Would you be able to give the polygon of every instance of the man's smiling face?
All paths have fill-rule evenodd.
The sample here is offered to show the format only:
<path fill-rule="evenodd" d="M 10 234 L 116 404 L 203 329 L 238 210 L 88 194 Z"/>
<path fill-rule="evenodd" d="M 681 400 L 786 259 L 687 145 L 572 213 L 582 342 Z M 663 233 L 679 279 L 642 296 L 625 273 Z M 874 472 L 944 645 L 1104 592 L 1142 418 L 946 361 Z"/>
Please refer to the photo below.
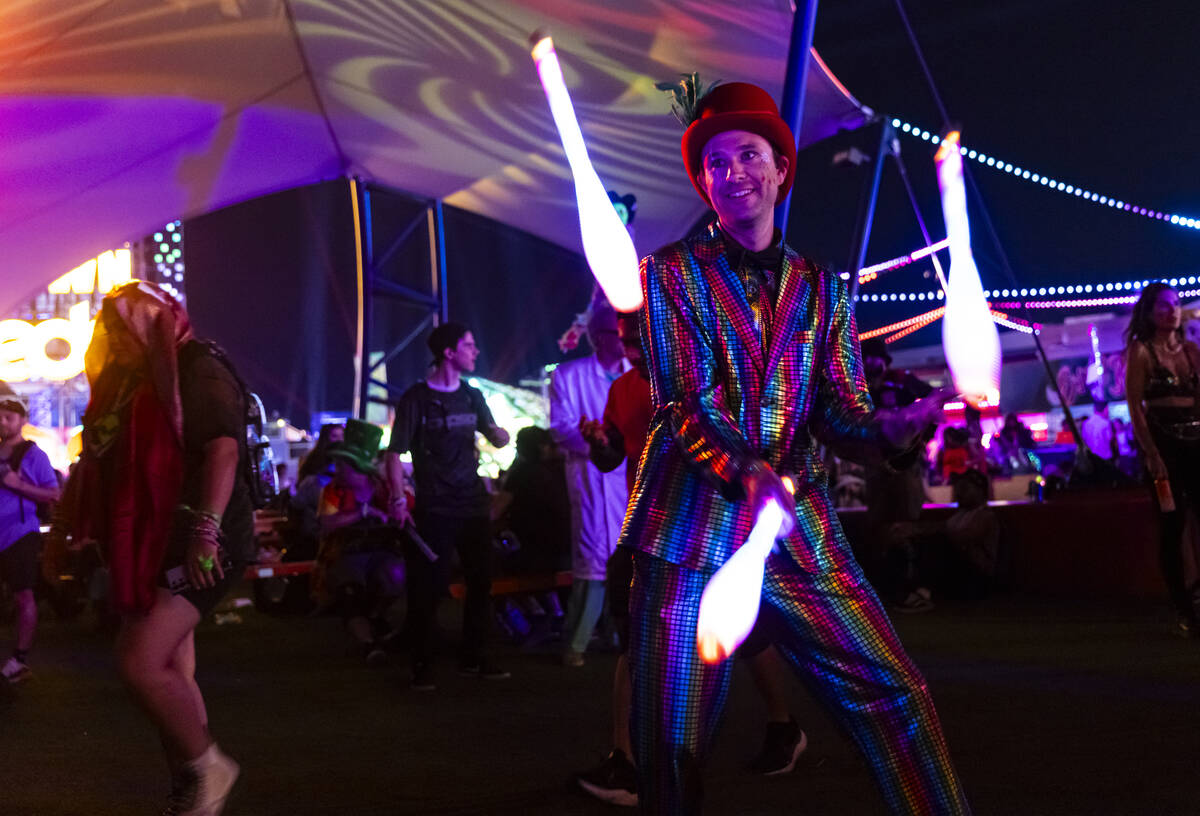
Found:
<path fill-rule="evenodd" d="M 714 209 L 722 222 L 729 225 L 756 222 L 763 218 L 773 218 L 773 211 L 778 199 L 778 191 L 786 176 L 786 159 L 775 157 L 775 152 L 768 141 L 755 133 L 738 130 L 729 130 L 716 135 L 706 144 L 702 155 L 704 188 Z"/>

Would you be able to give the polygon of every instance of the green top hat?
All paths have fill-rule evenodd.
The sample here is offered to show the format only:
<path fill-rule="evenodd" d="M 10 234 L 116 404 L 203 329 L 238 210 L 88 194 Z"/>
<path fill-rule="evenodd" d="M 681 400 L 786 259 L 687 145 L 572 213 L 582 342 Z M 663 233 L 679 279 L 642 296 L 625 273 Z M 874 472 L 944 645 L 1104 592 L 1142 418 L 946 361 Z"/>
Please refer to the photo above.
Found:
<path fill-rule="evenodd" d="M 382 428 L 358 419 L 348 419 L 345 425 L 344 441 L 331 446 L 329 455 L 336 459 L 343 459 L 360 472 L 372 475 L 379 475 L 375 463 L 383 433 Z"/>

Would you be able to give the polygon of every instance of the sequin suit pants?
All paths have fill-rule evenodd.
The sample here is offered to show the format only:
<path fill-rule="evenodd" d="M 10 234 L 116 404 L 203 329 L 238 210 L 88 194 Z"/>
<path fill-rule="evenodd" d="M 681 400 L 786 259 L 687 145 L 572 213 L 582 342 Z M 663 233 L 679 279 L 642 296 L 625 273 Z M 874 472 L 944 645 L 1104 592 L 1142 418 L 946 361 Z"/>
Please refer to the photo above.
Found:
<path fill-rule="evenodd" d="M 923 677 L 905 653 L 879 601 L 856 564 L 815 576 L 798 569 L 787 555 L 775 552 L 768 558 L 760 614 L 772 621 L 777 648 L 860 748 L 891 813 L 954 816 L 970 812 L 950 759 L 940 725 Z M 702 770 L 728 693 L 732 660 L 711 667 L 699 660 L 696 645 L 696 625 L 700 595 L 711 573 L 690 570 L 638 552 L 632 587 L 630 660 L 633 684 L 632 741 L 639 771 L 640 810 L 647 814 L 699 814 L 702 797 Z"/>

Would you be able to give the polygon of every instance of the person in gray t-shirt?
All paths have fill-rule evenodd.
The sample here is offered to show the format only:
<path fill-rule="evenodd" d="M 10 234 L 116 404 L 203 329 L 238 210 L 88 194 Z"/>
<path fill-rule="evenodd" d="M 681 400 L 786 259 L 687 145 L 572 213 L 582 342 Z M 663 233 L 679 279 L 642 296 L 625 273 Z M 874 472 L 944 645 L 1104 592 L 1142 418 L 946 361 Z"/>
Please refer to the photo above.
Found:
<path fill-rule="evenodd" d="M 434 357 L 431 375 L 409 388 L 400 399 L 385 460 L 391 499 L 391 515 L 403 524 L 411 520 L 404 496 L 400 454 L 412 451 L 415 489 L 415 521 L 418 532 L 439 556 L 433 563 L 414 546 L 407 553 L 408 626 L 412 635 L 413 687 L 419 690 L 433 690 L 432 668 L 437 600 L 447 591 L 450 554 L 457 549 L 462 564 L 466 586 L 459 674 L 502 680 L 510 676 L 485 657 L 485 646 L 491 619 L 489 498 L 478 472 L 475 432 L 481 433 L 497 448 L 509 444 L 509 433 L 497 425 L 480 391 L 461 380 L 463 375 L 474 371 L 478 350 L 470 330 L 458 323 L 444 323 L 433 331 L 427 343 Z"/>

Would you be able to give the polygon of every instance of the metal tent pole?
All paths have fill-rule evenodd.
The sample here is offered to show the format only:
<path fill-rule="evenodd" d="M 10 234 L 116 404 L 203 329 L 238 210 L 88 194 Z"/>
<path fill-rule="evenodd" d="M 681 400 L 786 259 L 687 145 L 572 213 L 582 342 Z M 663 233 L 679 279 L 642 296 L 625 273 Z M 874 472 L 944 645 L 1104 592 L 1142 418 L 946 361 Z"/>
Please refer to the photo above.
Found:
<path fill-rule="evenodd" d="M 370 379 L 369 362 L 369 351 L 371 323 L 371 305 L 373 281 L 370 199 L 366 185 L 360 184 L 355 178 L 348 178 L 349 183 L 354 224 L 357 302 L 357 318 L 354 366 L 354 390 L 351 414 L 362 420 L 366 415 L 368 383 Z"/>
<path fill-rule="evenodd" d="M 809 58 L 813 40 L 818 6 L 818 0 L 804 0 L 803 9 L 798 6 L 794 14 L 780 115 L 788 125 L 797 141 L 798 147 L 803 116 Z M 786 236 L 791 196 L 791 192 L 775 210 L 775 225 Z"/>
<path fill-rule="evenodd" d="M 852 254 L 848 264 L 849 272 L 849 296 L 852 302 L 858 291 L 858 274 L 864 263 L 872 229 L 883 165 L 886 158 L 893 150 L 894 131 L 889 118 L 883 118 L 881 125 L 881 132 L 876 154 L 873 159 L 872 173 L 869 191 L 862 204 L 856 226 Z"/>

